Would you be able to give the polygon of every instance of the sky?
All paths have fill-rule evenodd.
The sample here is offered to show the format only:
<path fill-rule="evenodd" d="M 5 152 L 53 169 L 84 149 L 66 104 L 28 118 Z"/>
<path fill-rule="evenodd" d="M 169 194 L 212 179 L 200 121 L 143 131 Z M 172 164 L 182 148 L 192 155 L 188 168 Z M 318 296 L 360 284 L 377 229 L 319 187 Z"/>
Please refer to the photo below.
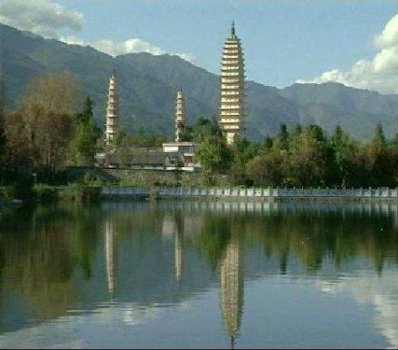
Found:
<path fill-rule="evenodd" d="M 90 45 L 111 55 L 144 51 L 156 54 L 175 54 L 214 73 L 219 71 L 222 45 L 230 30 L 232 19 L 236 24 L 237 35 L 241 38 L 245 56 L 247 78 L 267 85 L 282 87 L 298 82 L 316 82 L 337 81 L 350 86 L 378 91 L 382 93 L 398 93 L 398 0 L 112 0 L 0 0 L 0 22 L 22 29 L 31 31 L 49 38 L 56 38 L 70 44 Z"/>

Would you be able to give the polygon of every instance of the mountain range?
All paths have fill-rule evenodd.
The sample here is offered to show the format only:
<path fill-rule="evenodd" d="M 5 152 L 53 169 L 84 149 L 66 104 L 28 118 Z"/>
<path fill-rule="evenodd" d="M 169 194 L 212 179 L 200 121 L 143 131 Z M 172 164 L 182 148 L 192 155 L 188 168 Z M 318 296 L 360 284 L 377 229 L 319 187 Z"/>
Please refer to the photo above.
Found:
<path fill-rule="evenodd" d="M 67 70 L 78 80 L 82 96 L 90 96 L 94 102 L 94 118 L 99 127 L 103 127 L 108 78 L 115 68 L 117 74 L 120 106 L 120 122 L 128 132 L 147 132 L 164 134 L 171 138 L 173 133 L 173 117 L 176 92 L 181 89 L 184 93 L 186 108 L 187 122 L 192 123 L 201 116 L 209 118 L 217 115 L 219 99 L 219 77 L 175 55 L 152 55 L 148 53 L 132 53 L 113 57 L 88 46 L 71 45 L 52 39 L 45 39 L 37 35 L 0 24 L 0 66 L 2 94 L 7 110 L 15 108 L 24 90 L 26 84 L 32 77 L 46 72 Z M 337 83 L 313 84 L 295 84 L 282 89 L 248 81 L 246 85 L 247 105 L 247 115 L 244 122 L 245 134 L 248 138 L 259 140 L 277 132 L 281 123 L 286 123 L 290 129 L 297 124 L 306 125 L 312 123 L 318 124 L 330 132 L 339 124 L 356 138 L 367 138 L 372 135 L 377 121 L 382 123 L 387 136 L 391 137 L 398 132 L 398 95 L 383 95 L 376 92 L 351 88 Z"/>

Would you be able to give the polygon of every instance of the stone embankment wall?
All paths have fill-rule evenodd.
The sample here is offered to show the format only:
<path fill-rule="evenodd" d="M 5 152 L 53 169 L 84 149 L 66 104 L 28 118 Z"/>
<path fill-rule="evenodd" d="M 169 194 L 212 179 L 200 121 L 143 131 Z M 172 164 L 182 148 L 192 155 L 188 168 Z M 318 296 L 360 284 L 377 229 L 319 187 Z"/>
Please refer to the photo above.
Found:
<path fill-rule="evenodd" d="M 265 200 L 290 199 L 294 198 L 301 199 L 355 199 L 359 200 L 380 199 L 385 199 L 398 200 L 398 189 L 385 188 L 367 189 L 306 189 L 270 188 L 215 188 L 211 187 L 207 188 L 191 187 L 156 187 L 152 188 L 136 187 L 102 187 L 101 196 L 105 198 L 122 198 L 129 199 L 146 197 L 161 198 L 176 198 L 229 199 Z"/>

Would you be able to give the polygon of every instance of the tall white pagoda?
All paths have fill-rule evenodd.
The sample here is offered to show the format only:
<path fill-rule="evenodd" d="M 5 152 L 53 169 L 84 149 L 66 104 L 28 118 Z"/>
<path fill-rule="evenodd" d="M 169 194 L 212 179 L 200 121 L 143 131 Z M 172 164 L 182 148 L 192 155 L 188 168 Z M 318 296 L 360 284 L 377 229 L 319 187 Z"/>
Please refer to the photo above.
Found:
<path fill-rule="evenodd" d="M 236 36 L 234 23 L 233 21 L 230 35 L 226 40 L 222 51 L 220 92 L 221 96 L 220 105 L 220 122 L 221 128 L 228 144 L 233 144 L 235 136 L 241 136 L 242 122 L 244 117 L 245 81 L 244 59 L 240 39 Z"/>
<path fill-rule="evenodd" d="M 118 121 L 118 101 L 116 81 L 116 76 L 115 70 L 109 80 L 109 83 L 107 99 L 106 115 L 105 134 L 105 141 L 108 146 L 114 139 L 116 134 L 116 130 Z"/>
<path fill-rule="evenodd" d="M 181 135 L 184 127 L 185 121 L 184 99 L 183 96 L 182 91 L 178 91 L 177 94 L 176 104 L 175 113 L 175 142 L 181 142 Z"/>

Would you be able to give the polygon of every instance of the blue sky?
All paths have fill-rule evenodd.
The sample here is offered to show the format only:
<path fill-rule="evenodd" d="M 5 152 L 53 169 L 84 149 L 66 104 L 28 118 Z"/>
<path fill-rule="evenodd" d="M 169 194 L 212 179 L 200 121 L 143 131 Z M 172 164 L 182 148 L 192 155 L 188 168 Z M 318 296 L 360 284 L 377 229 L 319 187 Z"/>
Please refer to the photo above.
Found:
<path fill-rule="evenodd" d="M 398 0 L 113 0 L 2 0 L 7 2 L 30 6 L 25 12 L 34 11 L 34 4 L 44 5 L 59 4 L 58 11 L 74 19 L 77 25 L 58 24 L 53 32 L 43 33 L 73 43 L 89 44 L 103 51 L 116 54 L 124 52 L 145 50 L 156 53 L 168 53 L 179 54 L 211 72 L 218 73 L 222 44 L 229 31 L 231 21 L 235 19 L 238 35 L 242 40 L 246 60 L 247 79 L 278 87 L 289 85 L 299 80 L 319 82 L 334 80 L 354 86 L 368 88 L 384 92 L 396 92 L 385 89 L 379 81 L 374 87 L 372 81 L 381 80 L 374 76 L 376 70 L 372 61 L 386 48 L 375 45 L 375 39 L 398 12 Z M 368 62 L 368 73 L 361 79 L 368 82 L 362 84 L 355 70 L 358 62 Z M 0 15 L 0 22 L 18 26 L 18 21 L 11 22 Z M 398 51 L 398 18 L 396 29 L 393 25 L 391 30 L 396 37 Z M 36 22 L 44 16 L 36 16 Z M 129 44 L 122 44 L 129 40 Z"/>

